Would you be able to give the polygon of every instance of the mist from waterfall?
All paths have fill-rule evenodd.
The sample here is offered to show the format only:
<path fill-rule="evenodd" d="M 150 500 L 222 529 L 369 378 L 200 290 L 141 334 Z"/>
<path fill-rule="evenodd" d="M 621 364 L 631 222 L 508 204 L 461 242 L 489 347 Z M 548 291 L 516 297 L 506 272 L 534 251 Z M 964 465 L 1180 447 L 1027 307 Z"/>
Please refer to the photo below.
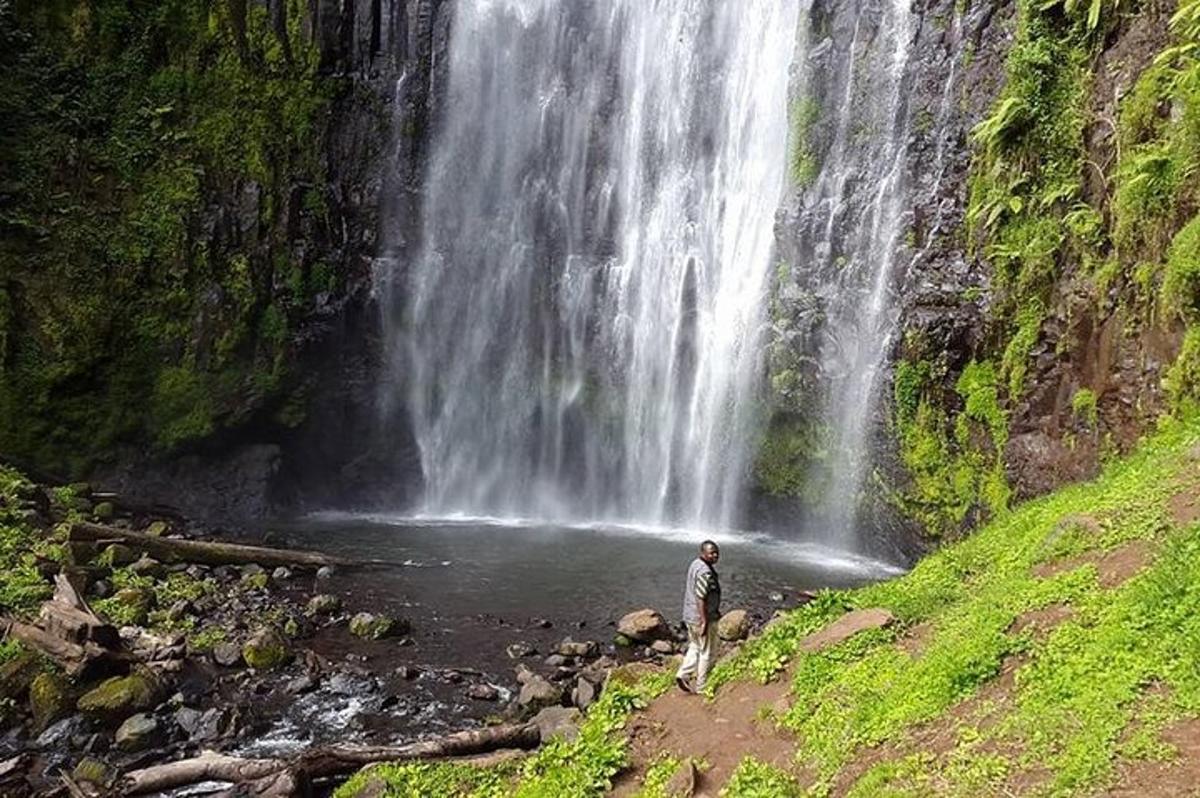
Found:
<path fill-rule="evenodd" d="M 899 320 L 899 305 L 892 296 L 913 256 L 904 238 L 911 208 L 907 153 L 910 120 L 908 68 L 916 22 L 908 0 L 887 0 L 866 10 L 852 5 L 824 10 L 821 39 L 807 29 L 806 57 L 793 85 L 793 103 L 802 113 L 819 116 L 825 137 L 818 166 L 800 197 L 797 219 L 788 221 L 797 252 L 795 267 L 802 283 L 819 298 L 818 342 L 814 354 L 819 367 L 823 405 L 812 409 L 824 433 L 828 455 L 808 478 L 820 487 L 805 536 L 851 550 L 858 548 L 859 515 L 874 450 L 869 439 L 878 422 L 879 398 Z"/>
<path fill-rule="evenodd" d="M 418 444 L 425 481 L 424 513 L 600 519 L 727 528 L 737 521 L 761 416 L 762 348 L 775 216 L 785 183 L 789 82 L 800 0 L 477 0 L 455 6 L 448 55 L 446 95 L 434 128 L 422 202 L 421 243 L 405 272 L 395 266 L 378 281 L 391 376 L 380 399 L 384 414 L 408 413 Z"/>

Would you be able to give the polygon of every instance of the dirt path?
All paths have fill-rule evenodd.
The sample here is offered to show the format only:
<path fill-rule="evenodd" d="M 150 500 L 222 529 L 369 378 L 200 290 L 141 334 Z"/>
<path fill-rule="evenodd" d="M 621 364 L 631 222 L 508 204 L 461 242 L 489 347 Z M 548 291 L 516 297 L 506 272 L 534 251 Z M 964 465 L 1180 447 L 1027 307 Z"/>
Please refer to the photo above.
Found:
<path fill-rule="evenodd" d="M 611 795 L 626 798 L 637 792 L 648 767 L 660 753 L 668 752 L 680 758 L 706 763 L 697 776 L 695 798 L 715 798 L 741 760 L 748 754 L 784 770 L 791 770 L 796 744 L 790 736 L 776 727 L 771 716 L 785 712 L 789 704 L 791 668 L 766 685 L 746 680 L 728 684 L 712 701 L 674 689 L 657 700 L 631 720 L 629 730 L 631 767 L 618 777 Z M 800 651 L 814 652 L 837 644 L 862 631 L 889 625 L 894 619 L 887 610 L 869 609 L 850 612 L 801 641 Z"/>

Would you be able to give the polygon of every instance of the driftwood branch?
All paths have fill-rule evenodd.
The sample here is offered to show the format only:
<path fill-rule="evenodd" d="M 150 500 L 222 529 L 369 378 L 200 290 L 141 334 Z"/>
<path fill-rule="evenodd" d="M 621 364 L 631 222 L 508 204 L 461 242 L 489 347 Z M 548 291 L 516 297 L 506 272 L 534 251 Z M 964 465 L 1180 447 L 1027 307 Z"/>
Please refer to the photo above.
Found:
<path fill-rule="evenodd" d="M 514 748 L 529 749 L 539 745 L 540 735 L 537 725 L 530 723 L 504 725 L 460 732 L 443 737 L 397 746 L 322 746 L 305 751 L 291 759 L 244 759 L 207 751 L 196 757 L 133 771 L 125 775 L 120 785 L 121 795 L 136 795 L 164 791 L 206 781 L 230 782 L 248 786 L 250 794 L 264 796 L 288 796 L 300 791 L 313 780 L 346 774 L 371 763 L 461 757 Z"/>
<path fill-rule="evenodd" d="M 208 540 L 193 540 L 157 537 L 136 531 L 78 521 L 71 526 L 69 540 L 80 542 L 120 542 L 145 552 L 156 559 L 166 562 L 183 562 L 206 565 L 243 565 L 253 563 L 266 567 L 288 566 L 317 568 L 328 565 L 352 565 L 349 561 L 315 552 L 237 544 Z"/>
<path fill-rule="evenodd" d="M 45 630 L 10 618 L 0 617 L 0 632 L 6 637 L 10 636 L 46 655 L 58 664 L 72 677 L 84 679 L 126 669 L 131 661 L 125 652 L 106 649 L 90 641 L 81 644 L 62 639 Z"/>

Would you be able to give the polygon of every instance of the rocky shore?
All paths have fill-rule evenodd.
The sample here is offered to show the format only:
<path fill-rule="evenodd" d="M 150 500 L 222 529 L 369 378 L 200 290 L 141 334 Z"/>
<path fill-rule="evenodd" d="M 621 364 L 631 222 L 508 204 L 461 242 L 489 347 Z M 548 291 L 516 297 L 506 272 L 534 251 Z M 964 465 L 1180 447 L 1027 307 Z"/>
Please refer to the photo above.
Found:
<path fill-rule="evenodd" d="M 3 468 L 0 525 L 3 536 L 3 616 L 8 633 L 0 648 L 0 696 L 4 703 L 0 741 L 0 790 L 6 795 L 102 795 L 128 792 L 130 774 L 211 751 L 246 758 L 295 758 L 327 745 L 395 746 L 472 729 L 526 729 L 531 722 L 546 734 L 569 734 L 585 709 L 596 700 L 615 671 L 663 661 L 680 651 L 684 631 L 652 608 L 632 611 L 606 629 L 588 629 L 582 620 L 566 633 L 548 619 L 532 618 L 519 625 L 498 622 L 498 634 L 508 635 L 504 667 L 462 651 L 460 663 L 428 662 L 415 627 L 424 620 L 382 614 L 347 586 L 381 564 L 338 561 L 315 553 L 223 542 L 168 508 L 141 506 L 83 484 L 52 486 L 35 484 L 13 469 Z M 736 609 L 721 621 L 723 639 L 741 640 L 764 618 Z M 214 793 L 230 785 L 214 782 Z"/>

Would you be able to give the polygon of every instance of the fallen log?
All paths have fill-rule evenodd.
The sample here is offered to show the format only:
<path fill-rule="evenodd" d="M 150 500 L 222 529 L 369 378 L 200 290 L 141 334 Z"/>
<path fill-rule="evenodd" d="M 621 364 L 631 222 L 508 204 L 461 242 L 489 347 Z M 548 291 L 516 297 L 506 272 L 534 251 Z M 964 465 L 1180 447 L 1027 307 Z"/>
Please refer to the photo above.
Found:
<path fill-rule="evenodd" d="M 230 782 L 249 786 L 252 795 L 288 796 L 302 790 L 314 780 L 347 774 L 371 763 L 452 758 L 488 753 L 500 749 L 530 749 L 541 743 L 537 725 L 529 723 L 504 725 L 460 732 L 443 737 L 397 746 L 357 746 L 335 745 L 313 748 L 290 759 L 245 759 L 207 751 L 196 757 L 132 771 L 125 775 L 119 785 L 121 795 L 136 795 L 164 791 L 207 781 Z"/>
<path fill-rule="evenodd" d="M 106 649 L 91 642 L 79 644 L 62 639 L 40 628 L 10 618 L 0 617 L 0 633 L 5 637 L 11 636 L 53 659 L 70 677 L 85 680 L 104 675 L 128 670 L 131 659 L 125 652 Z"/>
<path fill-rule="evenodd" d="M 209 540 L 198 540 L 156 537 L 141 532 L 85 522 L 76 522 L 70 527 L 69 540 L 75 542 L 119 542 L 137 549 L 162 562 L 181 562 L 213 566 L 257 564 L 264 567 L 301 567 L 344 566 L 356 564 L 350 561 L 316 552 L 246 545 Z"/>

